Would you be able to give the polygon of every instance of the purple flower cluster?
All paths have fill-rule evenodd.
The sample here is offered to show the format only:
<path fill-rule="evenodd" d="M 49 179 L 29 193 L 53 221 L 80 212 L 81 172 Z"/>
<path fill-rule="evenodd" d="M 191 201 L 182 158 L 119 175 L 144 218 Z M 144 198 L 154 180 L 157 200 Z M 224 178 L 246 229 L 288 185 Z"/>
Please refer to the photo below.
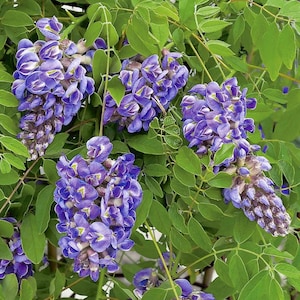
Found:
<path fill-rule="evenodd" d="M 133 280 L 133 284 L 135 288 L 133 292 L 140 299 L 142 299 L 144 293 L 148 290 L 153 287 L 159 287 L 163 282 L 163 278 L 165 274 L 165 268 L 163 263 L 161 259 L 158 259 L 157 264 L 159 268 L 147 268 L 141 270 L 135 274 Z M 180 286 L 181 290 L 181 294 L 179 299 L 186 300 L 215 300 L 214 296 L 210 294 L 205 293 L 201 291 L 194 291 L 192 286 L 188 280 L 184 279 L 177 279 L 173 281 Z M 169 252 L 162 253 L 165 264 L 169 268 L 171 264 L 173 267 L 173 260 L 175 259 L 175 255 L 171 256 Z"/>
<path fill-rule="evenodd" d="M 202 84 L 195 85 L 189 92 L 192 94 L 184 96 L 181 104 L 184 122 L 183 127 L 183 132 L 184 136 L 189 142 L 189 147 L 198 146 L 197 153 L 200 155 L 207 154 L 209 149 L 214 154 L 223 144 L 232 143 L 235 145 L 234 156 L 222 164 L 228 165 L 234 159 L 241 156 L 243 157 L 253 149 L 247 140 L 247 132 L 253 132 L 255 127 L 252 119 L 246 117 L 247 109 L 254 109 L 256 105 L 256 100 L 252 98 L 246 98 L 247 89 L 240 90 L 236 78 L 227 79 L 220 87 L 216 82 L 210 82 L 208 85 Z"/>
<path fill-rule="evenodd" d="M 59 33 L 62 28 L 62 24 L 54 17 L 50 18 L 41 18 L 36 24 L 37 27 L 45 37 L 45 40 L 40 40 L 33 42 L 27 39 L 23 39 L 19 42 L 16 57 L 17 61 L 14 76 L 15 80 L 12 86 L 12 92 L 20 102 L 18 110 L 26 112 L 20 121 L 19 125 L 22 131 L 19 133 L 19 137 L 28 148 L 32 161 L 43 155 L 49 144 L 53 141 L 55 134 L 61 131 L 63 125 L 68 125 L 81 106 L 81 102 L 87 95 L 91 95 L 94 91 L 94 80 L 86 75 L 87 69 L 91 69 L 91 60 L 94 51 L 89 49 L 84 46 L 84 41 L 80 40 L 77 44 L 67 39 L 61 40 Z"/>
<path fill-rule="evenodd" d="M 228 172 L 235 175 L 234 177 L 232 186 L 223 190 L 226 203 L 231 202 L 237 208 L 242 209 L 245 215 L 252 221 L 256 221 L 261 228 L 275 236 L 284 236 L 288 234 L 291 220 L 280 198 L 275 193 L 272 180 L 264 175 L 263 171 L 269 171 L 271 167 L 270 163 L 265 157 L 249 154 L 244 159 L 240 159 L 226 170 Z"/>
<path fill-rule="evenodd" d="M 13 256 L 13 260 L 0 259 L 0 279 L 4 279 L 5 276 L 12 273 L 15 274 L 19 282 L 23 279 L 33 275 L 33 265 L 31 261 L 27 257 L 24 252 L 22 247 L 19 229 L 17 225 L 17 221 L 13 218 L 4 218 L 3 220 L 10 222 L 14 225 L 14 232 L 11 238 L 6 238 L 6 242 Z"/>
<path fill-rule="evenodd" d="M 185 66 L 180 64 L 177 59 L 181 57 L 181 54 L 164 50 L 162 59 L 160 63 L 158 55 L 152 55 L 141 62 L 140 56 L 131 59 L 123 61 L 121 71 L 119 77 L 125 88 L 125 95 L 118 106 L 109 92 L 105 95 L 105 108 L 104 123 L 113 122 L 118 123 L 120 129 L 125 128 L 131 133 L 138 132 L 142 130 L 148 131 L 150 122 L 160 113 L 166 110 L 180 89 L 185 86 L 188 78 L 188 70 Z"/>
<path fill-rule="evenodd" d="M 74 269 L 81 277 L 90 276 L 92 280 L 97 281 L 100 268 L 106 268 L 110 272 L 115 272 L 118 268 L 116 257 L 118 250 L 129 251 L 134 243 L 129 239 L 136 217 L 135 211 L 142 198 L 142 189 L 137 179 L 140 169 L 134 165 L 134 154 L 125 154 L 114 160 L 108 157 L 112 149 L 112 145 L 107 137 L 92 137 L 87 143 L 87 160 L 79 155 L 69 160 L 63 155 L 57 164 L 58 175 L 62 178 L 57 182 L 54 197 L 56 203 L 55 210 L 59 219 L 57 231 L 67 234 L 59 240 L 63 255 L 74 260 Z"/>
<path fill-rule="evenodd" d="M 158 270 L 150 268 L 145 268 L 147 269 L 143 269 L 136 273 L 133 279 L 133 284 L 135 288 L 133 293 L 140 299 L 142 299 L 143 294 L 152 287 L 158 287 L 163 282 L 159 279 Z M 210 294 L 200 291 L 194 291 L 192 286 L 188 280 L 184 279 L 177 279 L 173 281 L 180 286 L 181 290 L 181 294 L 178 299 L 187 300 L 215 300 L 214 295 Z"/>

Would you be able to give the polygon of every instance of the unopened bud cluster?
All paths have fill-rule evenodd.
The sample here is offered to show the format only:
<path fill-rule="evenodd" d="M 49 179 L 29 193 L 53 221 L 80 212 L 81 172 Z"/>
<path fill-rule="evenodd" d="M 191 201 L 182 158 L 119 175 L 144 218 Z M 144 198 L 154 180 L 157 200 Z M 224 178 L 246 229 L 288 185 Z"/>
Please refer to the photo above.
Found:
<path fill-rule="evenodd" d="M 118 123 L 120 129 L 125 128 L 131 133 L 138 132 L 142 130 L 148 131 L 150 123 L 157 115 L 166 110 L 180 89 L 185 86 L 188 78 L 188 70 L 185 66 L 180 64 L 178 60 L 182 55 L 178 53 L 172 52 L 163 49 L 163 56 L 160 62 L 158 55 L 152 55 L 143 60 L 138 56 L 134 58 L 123 61 L 121 71 L 119 77 L 125 88 L 125 95 L 118 106 L 109 92 L 105 95 L 105 108 L 104 123 L 113 122 Z"/>
<path fill-rule="evenodd" d="M 224 170 L 234 175 L 233 183 L 231 187 L 223 190 L 226 204 L 231 201 L 234 206 L 243 210 L 244 214 L 252 221 L 256 221 L 260 227 L 275 236 L 286 236 L 289 232 L 289 227 L 291 220 L 281 200 L 275 193 L 272 180 L 264 175 L 263 171 L 268 171 L 272 168 L 268 161 L 265 157 L 252 155 L 251 154 L 242 159 L 238 159 L 238 161 L 230 167 Z"/>
<path fill-rule="evenodd" d="M 57 164 L 57 170 L 61 179 L 57 182 L 54 197 L 56 203 L 55 210 L 59 219 L 57 227 L 58 231 L 65 234 L 58 242 L 64 256 L 74 260 L 74 269 L 81 277 L 90 276 L 92 280 L 97 281 L 99 276 L 99 269 L 107 268 L 108 272 L 114 272 L 119 268 L 116 260 L 118 250 L 127 251 L 131 249 L 134 243 L 129 237 L 136 218 L 136 209 L 142 198 L 142 189 L 137 179 L 140 169 L 134 165 L 134 154 L 125 154 L 114 160 L 108 157 L 112 149 L 112 145 L 107 137 L 92 137 L 87 143 L 87 160 L 79 155 L 69 160 L 63 155 Z"/>
<path fill-rule="evenodd" d="M 91 95 L 94 91 L 94 80 L 86 75 L 87 69 L 91 70 L 91 62 L 94 51 L 85 47 L 83 39 L 76 44 L 68 39 L 61 39 L 59 33 L 62 29 L 62 25 L 55 17 L 50 18 L 43 18 L 37 21 L 36 26 L 44 36 L 46 40 L 40 40 L 33 42 L 27 39 L 22 39 L 18 45 L 18 50 L 16 54 L 17 63 L 14 75 L 15 80 L 12 86 L 12 92 L 20 102 L 18 110 L 25 113 L 21 119 L 19 125 L 22 131 L 19 133 L 19 137 L 29 150 L 32 161 L 44 155 L 45 151 L 54 138 L 55 134 L 61 131 L 63 125 L 68 125 L 81 107 L 82 101 L 87 95 Z M 97 47 L 100 41 L 96 41 L 95 46 Z"/>

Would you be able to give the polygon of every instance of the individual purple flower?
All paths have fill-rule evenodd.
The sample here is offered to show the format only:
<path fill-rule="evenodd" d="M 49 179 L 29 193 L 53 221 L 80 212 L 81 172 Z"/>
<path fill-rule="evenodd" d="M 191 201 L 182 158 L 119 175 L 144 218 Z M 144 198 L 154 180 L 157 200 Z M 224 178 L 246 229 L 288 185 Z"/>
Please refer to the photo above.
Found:
<path fill-rule="evenodd" d="M 215 300 L 214 296 L 211 294 L 206 293 L 201 291 L 194 291 L 192 286 L 188 280 L 184 279 L 176 279 L 174 282 L 180 286 L 181 290 L 181 294 L 179 299 L 186 300 Z"/>
<path fill-rule="evenodd" d="M 136 217 L 135 211 L 142 199 L 142 190 L 137 180 L 140 169 L 134 165 L 134 155 L 129 153 L 114 159 L 108 158 L 112 150 L 112 145 L 106 136 L 101 137 L 94 137 L 87 141 L 87 159 L 78 154 L 69 161 L 65 156 L 61 156 L 57 164 L 58 174 L 61 178 L 57 181 L 54 197 L 56 203 L 55 210 L 59 220 L 57 227 L 58 231 L 65 234 L 59 241 L 63 255 L 74 260 L 74 271 L 83 277 L 89 275 L 93 281 L 98 280 L 99 270 L 106 267 L 109 272 L 114 272 L 119 268 L 116 260 L 117 252 L 130 250 L 134 243 L 130 238 L 131 233 Z"/>
<path fill-rule="evenodd" d="M 182 55 L 178 53 L 172 53 L 165 49 L 163 52 L 163 57 L 161 61 L 157 55 L 152 55 L 146 58 L 142 61 L 139 55 L 129 60 L 123 60 L 122 67 L 119 77 L 125 88 L 125 95 L 118 106 L 109 92 L 105 96 L 105 103 L 104 124 L 111 122 L 118 123 L 120 129 L 127 128 L 129 133 L 134 133 L 142 130 L 147 131 L 152 120 L 159 114 L 167 110 L 171 102 L 177 94 L 186 84 L 188 77 L 188 70 L 185 66 L 180 64 L 178 60 Z"/>
<path fill-rule="evenodd" d="M 240 90 L 235 77 L 227 80 L 220 86 L 215 82 L 211 82 L 207 85 L 201 84 L 196 85 L 190 90 L 190 94 L 183 97 L 181 105 L 183 116 L 183 132 L 184 136 L 188 141 L 190 147 L 197 147 L 197 154 L 202 155 L 207 154 L 209 149 L 213 154 L 220 149 L 223 144 L 233 143 L 235 146 L 234 156 L 223 162 L 225 166 L 238 157 L 243 156 L 252 151 L 254 149 L 247 140 L 247 132 L 254 132 L 254 123 L 252 119 L 246 118 L 247 109 L 251 109 L 255 108 L 256 100 L 251 98 L 246 98 L 246 89 Z"/>
<path fill-rule="evenodd" d="M 36 22 L 37 27 L 45 37 L 46 41 L 37 41 L 33 43 L 27 39 L 23 39 L 19 42 L 18 49 L 16 56 L 17 61 L 16 66 L 17 70 L 14 73 L 15 80 L 12 86 L 12 92 L 20 102 L 19 110 L 25 113 L 21 118 L 20 125 L 21 131 L 18 136 L 24 145 L 26 145 L 30 153 L 32 161 L 44 155 L 47 148 L 53 140 L 56 133 L 60 132 L 63 125 L 68 125 L 79 110 L 82 104 L 83 99 L 94 92 L 94 80 L 86 75 L 87 69 L 86 61 L 87 52 L 92 50 L 84 46 L 84 41 L 79 41 L 78 46 L 72 41 L 66 39 L 61 41 L 59 34 L 62 28 L 62 24 L 58 22 L 57 17 L 50 18 L 43 18 Z"/>
<path fill-rule="evenodd" d="M 266 158 L 249 154 L 244 159 L 240 159 L 228 168 L 229 172 L 233 175 L 232 187 L 224 189 L 223 193 L 226 203 L 232 202 L 233 206 L 242 209 L 245 215 L 252 221 L 256 221 L 261 228 L 275 236 L 284 236 L 288 234 L 291 221 L 291 219 L 284 206 L 281 199 L 275 194 L 273 182 L 269 178 L 265 176 L 263 172 L 271 170 L 271 166 Z"/>
<path fill-rule="evenodd" d="M 37 28 L 38 28 L 45 37 L 46 39 L 51 40 L 59 40 L 60 38 L 59 33 L 61 30 L 63 26 L 62 25 L 54 15 L 51 19 L 47 18 L 43 18 L 38 20 L 36 23 Z"/>
<path fill-rule="evenodd" d="M 158 274 L 156 270 L 151 268 L 147 268 L 141 270 L 135 274 L 133 280 L 133 284 L 135 288 L 134 293 L 139 299 L 143 297 L 142 296 L 149 288 L 159 286 L 160 282 L 159 281 Z"/>
<path fill-rule="evenodd" d="M 33 264 L 27 257 L 22 247 L 19 228 L 17 222 L 14 218 L 2 218 L 2 220 L 8 221 L 14 225 L 14 231 L 13 235 L 9 238 L 4 238 L 12 254 L 12 260 L 2 259 L 0 261 L 0 280 L 5 278 L 6 275 L 11 273 L 15 274 L 20 284 L 21 280 L 33 275 Z"/>

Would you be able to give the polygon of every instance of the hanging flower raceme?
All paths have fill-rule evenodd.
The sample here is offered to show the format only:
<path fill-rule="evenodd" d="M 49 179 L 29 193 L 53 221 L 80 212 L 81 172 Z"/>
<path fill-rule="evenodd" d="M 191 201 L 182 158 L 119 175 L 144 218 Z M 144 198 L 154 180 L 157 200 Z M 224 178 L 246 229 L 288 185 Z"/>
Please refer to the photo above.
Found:
<path fill-rule="evenodd" d="M 238 157 L 244 156 L 252 150 L 257 148 L 257 146 L 251 146 L 247 140 L 247 132 L 253 132 L 255 127 L 252 119 L 246 118 L 247 109 L 254 109 L 256 105 L 256 100 L 252 98 L 246 98 L 247 89 L 240 90 L 236 78 L 227 79 L 220 87 L 216 82 L 210 82 L 208 85 L 202 84 L 195 85 L 190 91 L 190 95 L 184 96 L 181 104 L 184 122 L 183 127 L 183 133 L 188 142 L 190 147 L 196 146 L 198 155 L 207 154 L 209 149 L 214 154 L 223 144 L 231 143 L 235 144 L 234 157 L 230 158 L 223 163 L 225 166 Z"/>
<path fill-rule="evenodd" d="M 119 268 L 116 259 L 118 250 L 129 251 L 134 244 L 130 237 L 132 228 L 135 222 L 136 216 L 135 210 L 142 200 L 142 189 L 137 179 L 140 169 L 134 165 L 134 154 L 125 154 L 114 160 L 109 158 L 112 147 L 108 137 L 92 137 L 87 143 L 87 160 L 79 155 L 69 160 L 63 155 L 57 164 L 58 175 L 62 178 L 57 182 L 54 197 L 56 203 L 55 210 L 59 219 L 57 227 L 58 231 L 65 234 L 59 241 L 63 255 L 74 260 L 74 271 L 82 277 L 89 276 L 96 282 L 99 275 L 99 269 L 106 268 L 110 272 L 114 272 Z"/>
<path fill-rule="evenodd" d="M 37 21 L 36 26 L 45 37 L 45 41 L 41 40 L 33 42 L 27 39 L 23 39 L 19 42 L 16 57 L 17 61 L 14 76 L 15 80 L 12 86 L 12 92 L 20 102 L 18 109 L 22 112 L 25 112 L 19 123 L 21 130 L 19 137 L 29 150 L 32 160 L 44 155 L 45 151 L 54 138 L 55 134 L 61 131 L 63 125 L 68 125 L 76 114 L 81 106 L 82 101 L 87 95 L 91 95 L 94 91 L 94 80 L 86 75 L 86 69 L 90 70 L 93 51 L 84 46 L 84 41 L 80 40 L 77 44 L 67 39 L 60 39 L 59 33 L 62 29 L 62 25 L 54 16 L 52 19 L 44 18 Z M 96 48 L 100 42 L 95 42 Z"/>
<path fill-rule="evenodd" d="M 256 221 L 261 228 L 275 236 L 284 236 L 288 234 L 291 220 L 280 198 L 275 194 L 273 182 L 269 178 L 265 176 L 263 172 L 271 170 L 271 166 L 268 160 L 264 157 L 249 154 L 243 159 L 239 159 L 235 164 L 224 170 L 229 173 L 235 175 L 233 179 L 233 183 L 231 187 L 223 190 L 226 203 L 231 202 L 237 208 L 241 208 L 246 216 L 252 221 Z"/>
<path fill-rule="evenodd" d="M 150 123 L 157 115 L 166 110 L 180 89 L 185 86 L 188 78 L 188 70 L 185 66 L 180 64 L 177 59 L 181 57 L 181 54 L 164 50 L 162 59 L 160 62 L 158 55 L 153 55 L 143 60 L 138 56 L 132 59 L 123 61 L 121 71 L 119 77 L 125 88 L 125 95 L 118 106 L 109 92 L 105 95 L 105 108 L 104 123 L 113 122 L 118 123 L 120 129 L 125 128 L 131 133 L 138 132 L 142 130 L 148 131 Z"/>
<path fill-rule="evenodd" d="M 13 235 L 9 238 L 3 239 L 7 241 L 6 242 L 12 254 L 12 260 L 4 259 L 0 259 L 0 279 L 4 279 L 7 274 L 15 274 L 19 282 L 23 279 L 33 275 L 33 264 L 27 257 L 24 252 L 22 247 L 19 228 L 17 222 L 14 218 L 3 218 L 2 220 L 8 221 L 14 225 L 14 231 Z"/>

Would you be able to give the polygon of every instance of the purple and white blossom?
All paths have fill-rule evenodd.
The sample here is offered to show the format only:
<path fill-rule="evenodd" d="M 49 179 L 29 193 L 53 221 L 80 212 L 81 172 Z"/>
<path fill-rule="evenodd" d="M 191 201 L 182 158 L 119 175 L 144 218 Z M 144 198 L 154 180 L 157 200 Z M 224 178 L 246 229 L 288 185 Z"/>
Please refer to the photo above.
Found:
<path fill-rule="evenodd" d="M 19 282 L 21 282 L 21 280 L 33 275 L 33 263 L 29 260 L 24 252 L 22 247 L 19 228 L 17 222 L 14 218 L 3 218 L 2 220 L 8 221 L 14 225 L 14 231 L 13 235 L 9 238 L 5 238 L 4 240 L 9 248 L 12 254 L 12 260 L 0 259 L 0 280 L 5 278 L 6 275 L 11 274 L 15 274 Z"/>
<path fill-rule="evenodd" d="M 227 79 L 220 87 L 216 82 L 211 82 L 207 84 L 199 84 L 194 86 L 189 92 L 190 94 L 183 97 L 181 104 L 183 116 L 183 134 L 189 143 L 189 147 L 197 147 L 197 154 L 202 155 L 207 154 L 209 149 L 213 154 L 220 149 L 223 144 L 232 143 L 235 145 L 234 156 L 222 163 L 228 166 L 230 162 L 238 157 L 242 157 L 253 150 L 257 146 L 251 146 L 247 139 L 247 132 L 253 132 L 255 127 L 252 119 L 246 117 L 247 109 L 254 109 L 256 105 L 256 99 L 246 97 L 247 89 L 240 90 L 236 78 Z"/>
<path fill-rule="evenodd" d="M 64 256 L 74 259 L 74 269 L 81 277 L 90 276 L 92 280 L 97 281 L 99 276 L 99 270 L 106 267 L 109 272 L 114 272 L 119 268 L 116 260 L 118 251 L 127 251 L 131 249 L 134 243 L 130 238 L 131 233 L 136 217 L 135 211 L 142 199 L 142 189 L 137 180 L 140 171 L 138 167 L 134 165 L 134 155 L 127 153 L 115 159 L 108 158 L 112 150 L 112 145 L 106 136 L 94 137 L 87 141 L 87 160 L 80 155 L 76 155 L 69 161 L 65 156 L 61 156 L 57 164 L 57 170 L 60 178 L 57 182 L 54 197 L 56 204 L 55 208 L 59 221 L 57 225 L 57 230 L 65 235 L 58 241 Z"/>
<path fill-rule="evenodd" d="M 284 206 L 281 199 L 276 195 L 272 180 L 265 176 L 263 172 L 271 170 L 271 166 L 269 162 L 265 157 L 249 154 L 244 158 L 237 161 L 228 168 L 228 172 L 233 175 L 233 181 L 231 187 L 224 189 L 223 193 L 225 198 L 225 202 L 227 203 L 231 202 L 236 208 L 242 209 L 247 218 L 252 221 L 256 221 L 261 228 L 275 236 L 284 236 L 288 234 L 291 221 L 291 219 Z"/>
<path fill-rule="evenodd" d="M 167 110 L 171 102 L 177 94 L 186 84 L 188 77 L 188 70 L 185 66 L 180 64 L 178 60 L 182 55 L 179 53 L 173 53 L 163 49 L 163 56 L 161 61 L 157 55 L 152 55 L 141 61 L 140 55 L 129 60 L 123 61 L 121 71 L 119 77 L 125 88 L 125 95 L 118 106 L 109 91 L 105 96 L 105 106 L 104 123 L 114 122 L 118 124 L 120 129 L 125 128 L 131 133 L 138 132 L 142 130 L 147 131 L 150 123 L 157 115 Z"/>
<path fill-rule="evenodd" d="M 94 50 L 84 47 L 84 41 L 79 41 L 77 45 L 73 42 L 69 40 L 61 40 L 59 34 L 62 28 L 62 24 L 58 21 L 56 17 L 50 18 L 43 18 L 37 21 L 36 26 L 45 37 L 45 41 L 39 40 L 34 43 L 27 39 L 22 39 L 18 45 L 16 69 L 14 76 L 15 80 L 12 86 L 12 92 L 20 102 L 19 105 L 19 111 L 24 112 L 19 124 L 21 131 L 18 136 L 28 149 L 32 160 L 44 155 L 46 149 L 52 142 L 56 133 L 60 132 L 63 125 L 68 125 L 81 107 L 83 99 L 94 92 L 94 80 L 86 75 L 87 71 L 91 71 L 91 59 Z M 93 52 L 87 55 L 88 50 Z"/>

